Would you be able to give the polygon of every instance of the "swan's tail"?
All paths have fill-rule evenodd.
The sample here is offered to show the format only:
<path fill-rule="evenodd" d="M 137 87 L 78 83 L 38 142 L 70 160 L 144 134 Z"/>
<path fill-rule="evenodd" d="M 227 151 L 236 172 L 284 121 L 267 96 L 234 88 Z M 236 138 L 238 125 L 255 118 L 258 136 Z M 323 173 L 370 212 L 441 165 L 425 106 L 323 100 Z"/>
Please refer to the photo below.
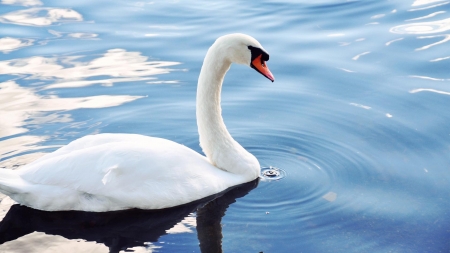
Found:
<path fill-rule="evenodd" d="M 23 181 L 21 177 L 16 173 L 18 172 L 8 169 L 0 169 L 0 192 L 9 196 L 19 193 L 23 193 L 23 186 Z"/>

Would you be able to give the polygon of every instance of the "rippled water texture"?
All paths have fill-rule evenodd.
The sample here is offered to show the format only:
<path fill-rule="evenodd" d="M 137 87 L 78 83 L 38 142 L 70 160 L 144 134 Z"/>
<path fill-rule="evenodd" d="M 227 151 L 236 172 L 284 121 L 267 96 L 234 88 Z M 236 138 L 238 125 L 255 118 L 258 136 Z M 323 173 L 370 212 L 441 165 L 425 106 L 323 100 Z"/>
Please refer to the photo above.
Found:
<path fill-rule="evenodd" d="M 15 169 L 84 135 L 110 132 L 135 133 L 172 139 L 200 152 L 195 117 L 195 95 L 197 78 L 206 50 L 219 35 L 236 32 L 248 33 L 258 39 L 270 54 L 269 66 L 276 79 L 273 84 L 246 66 L 233 66 L 225 79 L 222 101 L 224 121 L 234 138 L 258 158 L 262 166 L 280 168 L 286 173 L 284 178 L 250 183 L 215 197 L 178 208 L 160 211 L 126 211 L 98 215 L 80 212 L 42 212 L 16 205 L 7 197 L 1 196 L 0 251 L 13 252 L 170 252 L 281 252 L 450 252 L 450 0 L 352 1 L 325 0 L 315 1 L 141 1 L 72 1 L 0 0 L 0 168 Z"/>

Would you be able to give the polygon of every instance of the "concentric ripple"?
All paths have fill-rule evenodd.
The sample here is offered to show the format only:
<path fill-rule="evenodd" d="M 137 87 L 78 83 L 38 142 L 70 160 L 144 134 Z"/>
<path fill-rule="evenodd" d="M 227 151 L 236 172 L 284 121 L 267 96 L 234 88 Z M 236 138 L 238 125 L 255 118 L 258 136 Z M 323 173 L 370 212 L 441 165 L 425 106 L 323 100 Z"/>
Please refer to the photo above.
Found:
<path fill-rule="evenodd" d="M 281 180 L 274 180 L 268 176 L 264 177 L 254 194 L 250 192 L 251 198 L 246 198 L 234 206 L 240 210 L 235 213 L 252 213 L 259 209 L 261 213 L 283 213 L 283 219 L 276 222 L 290 222 L 310 219 L 313 216 L 320 216 L 329 215 L 335 211 L 350 205 L 358 198 L 358 193 L 352 189 L 358 188 L 358 182 L 370 182 L 374 177 L 373 173 L 377 171 L 373 161 L 362 153 L 351 148 L 342 143 L 337 143 L 309 133 L 282 131 L 276 131 L 277 134 L 257 133 L 251 139 L 258 139 L 262 143 L 272 143 L 272 145 L 258 147 L 252 146 L 246 148 L 257 157 L 263 167 L 262 174 L 273 173 L 273 178 L 278 178 L 278 168 L 282 168 L 288 176 Z"/>

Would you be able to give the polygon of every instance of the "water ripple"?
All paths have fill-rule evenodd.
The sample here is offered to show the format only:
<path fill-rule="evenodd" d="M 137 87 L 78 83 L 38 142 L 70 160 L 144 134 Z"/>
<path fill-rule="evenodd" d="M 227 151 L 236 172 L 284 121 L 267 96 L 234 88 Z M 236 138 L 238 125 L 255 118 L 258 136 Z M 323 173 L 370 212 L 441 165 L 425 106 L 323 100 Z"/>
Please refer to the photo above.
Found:
<path fill-rule="evenodd" d="M 349 194 L 349 189 L 358 186 L 359 182 L 369 181 L 377 171 L 373 161 L 363 154 L 342 143 L 337 143 L 310 133 L 304 133 L 284 131 L 278 131 L 274 134 L 257 133 L 252 138 L 258 139 L 262 143 L 273 143 L 269 146 L 251 146 L 247 148 L 259 159 L 262 166 L 276 166 L 284 169 L 288 176 L 280 181 L 273 181 L 263 182 L 259 185 L 260 193 L 251 199 L 246 199 L 240 208 L 239 212 L 266 212 L 283 214 L 284 221 L 293 222 L 305 221 L 313 217 L 318 217 L 332 214 L 336 208 L 351 205 L 355 194 Z"/>

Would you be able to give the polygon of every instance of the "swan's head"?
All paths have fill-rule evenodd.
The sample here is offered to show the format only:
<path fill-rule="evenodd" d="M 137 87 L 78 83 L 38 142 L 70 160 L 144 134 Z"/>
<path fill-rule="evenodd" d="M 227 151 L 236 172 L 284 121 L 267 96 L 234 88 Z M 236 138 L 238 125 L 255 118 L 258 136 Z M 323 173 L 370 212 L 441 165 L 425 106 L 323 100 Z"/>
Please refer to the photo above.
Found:
<path fill-rule="evenodd" d="M 223 45 L 226 51 L 226 57 L 232 62 L 246 65 L 251 67 L 260 73 L 273 82 L 274 81 L 274 77 L 270 71 L 266 63 L 269 59 L 269 55 L 264 49 L 258 41 L 252 37 L 244 34 L 240 34 L 231 34 L 223 36 L 217 39 L 216 43 Z"/>

